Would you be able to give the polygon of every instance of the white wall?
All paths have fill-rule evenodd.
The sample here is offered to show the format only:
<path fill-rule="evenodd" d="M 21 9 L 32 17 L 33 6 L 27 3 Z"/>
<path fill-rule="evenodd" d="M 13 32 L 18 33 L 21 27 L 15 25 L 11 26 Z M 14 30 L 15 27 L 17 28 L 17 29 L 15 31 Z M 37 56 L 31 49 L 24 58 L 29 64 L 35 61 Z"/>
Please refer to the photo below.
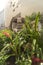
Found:
<path fill-rule="evenodd" d="M 13 0 L 11 1 L 16 1 L 16 6 L 18 1 L 19 3 L 19 5 L 17 9 L 16 7 L 14 12 L 13 13 L 13 8 L 14 7 L 10 6 L 9 2 L 7 6 L 6 5 L 5 14 L 5 23 L 6 27 L 8 27 L 12 18 L 13 17 L 19 13 L 20 12 L 21 12 L 21 16 L 23 16 L 23 17 L 27 15 L 29 15 L 33 12 L 40 12 L 38 11 L 43 12 L 43 0 Z M 11 0 L 8 1 L 10 2 Z"/>
<path fill-rule="evenodd" d="M 3 24 L 4 24 L 4 10 L 0 12 L 0 25 Z"/>

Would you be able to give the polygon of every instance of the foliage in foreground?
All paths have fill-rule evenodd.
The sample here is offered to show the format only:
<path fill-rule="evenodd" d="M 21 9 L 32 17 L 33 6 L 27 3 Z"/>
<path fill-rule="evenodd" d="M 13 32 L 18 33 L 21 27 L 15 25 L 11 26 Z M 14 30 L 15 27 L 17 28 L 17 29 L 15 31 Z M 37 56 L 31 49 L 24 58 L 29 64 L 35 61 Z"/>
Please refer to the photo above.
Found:
<path fill-rule="evenodd" d="M 16 33 L 13 32 L 9 30 L 2 30 L 0 33 L 0 65 L 9 65 L 7 64 L 12 65 L 32 65 L 33 59 L 32 61 L 34 54 L 37 58 L 42 59 L 42 48 L 41 50 L 39 42 L 40 34 L 40 30 L 39 32 L 38 27 L 39 17 L 40 19 L 39 13 L 38 13 L 35 18 L 33 23 L 27 15 L 25 18 L 25 20 L 22 30 Z M 10 59 L 11 57 L 12 61 Z M 13 56 L 13 60 L 12 58 Z M 9 62 L 9 60 L 10 60 L 10 61 Z M 34 65 L 34 64 L 33 63 L 33 65 Z"/>

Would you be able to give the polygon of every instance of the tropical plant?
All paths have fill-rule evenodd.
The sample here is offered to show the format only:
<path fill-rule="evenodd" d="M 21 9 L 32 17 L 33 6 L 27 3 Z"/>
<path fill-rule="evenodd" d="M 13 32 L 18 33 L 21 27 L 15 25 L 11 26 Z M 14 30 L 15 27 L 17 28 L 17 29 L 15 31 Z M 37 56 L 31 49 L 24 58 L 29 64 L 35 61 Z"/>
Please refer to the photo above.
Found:
<path fill-rule="evenodd" d="M 10 30 L 3 30 L 0 32 L 0 39 L 2 39 L 0 40 L 0 44 L 2 44 L 2 45 L 0 45 L 0 65 L 8 65 L 9 64 L 9 65 L 34 65 L 34 63 L 36 63 L 37 62 L 37 65 L 41 62 L 41 59 L 42 59 L 42 50 L 39 44 L 40 32 L 38 29 L 39 18 L 40 18 L 40 16 L 39 13 L 38 13 L 35 18 L 34 21 L 33 20 L 30 20 L 30 18 L 28 16 L 25 17 L 25 21 L 24 22 L 23 28 L 19 32 L 15 33 Z M 33 22 L 35 23 L 33 24 Z M 13 59 L 12 58 L 13 58 Z M 12 59 L 12 60 L 11 59 Z M 9 61 L 10 60 L 10 61 Z"/>

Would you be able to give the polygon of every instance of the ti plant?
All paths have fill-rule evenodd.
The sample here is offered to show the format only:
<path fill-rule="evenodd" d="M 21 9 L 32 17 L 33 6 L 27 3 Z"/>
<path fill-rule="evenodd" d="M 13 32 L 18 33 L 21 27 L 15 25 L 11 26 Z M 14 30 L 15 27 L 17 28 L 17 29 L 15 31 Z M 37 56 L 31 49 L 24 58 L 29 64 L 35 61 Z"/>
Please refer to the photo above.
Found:
<path fill-rule="evenodd" d="M 26 16 L 23 28 L 19 34 L 21 36 L 22 40 L 25 40 L 25 43 L 23 43 L 24 49 L 24 53 L 25 51 L 24 56 L 26 52 L 27 59 L 29 55 L 30 58 L 32 62 L 32 60 L 33 56 L 38 57 L 36 58 L 42 59 L 42 51 L 40 47 L 39 46 L 39 42 L 38 41 L 40 37 L 40 31 L 38 29 L 38 25 L 40 16 L 38 12 L 38 14 L 36 16 L 34 21 L 31 21 L 28 16 Z M 34 65 L 33 63 L 32 65 Z M 38 65 L 38 64 L 37 63 L 37 65 Z"/>
<path fill-rule="evenodd" d="M 9 64 L 9 65 L 36 65 L 34 64 L 34 60 L 37 61 L 37 60 L 39 61 L 40 59 L 42 59 L 41 55 L 42 56 L 42 51 L 41 48 L 39 47 L 39 44 L 38 41 L 40 37 L 40 31 L 38 29 L 39 18 L 40 18 L 39 13 L 37 14 L 33 22 L 33 20 L 31 21 L 30 18 L 28 16 L 25 17 L 25 21 L 24 22 L 23 28 L 18 32 L 17 33 L 14 33 L 13 32 L 11 33 L 11 30 L 10 33 L 6 31 L 7 32 L 7 34 L 5 32 L 0 34 L 2 34 L 1 39 L 3 43 L 2 45 L 3 45 L 3 47 L 1 47 L 1 51 L 0 51 L 0 65 L 8 65 Z M 12 59 L 12 57 L 14 58 Z M 38 62 L 37 65 L 38 65 Z M 3 35 L 5 35 L 3 36 Z M 36 57 L 34 58 L 34 57 Z M 37 59 L 37 58 L 39 58 Z M 33 59 L 35 59 L 33 60 Z M 3 31 L 2 31 L 3 32 Z M 9 33 L 9 34 L 8 33 Z M 7 37 L 6 36 L 7 36 Z M 11 60 L 12 59 L 12 60 Z M 9 60 L 10 60 L 10 61 Z"/>

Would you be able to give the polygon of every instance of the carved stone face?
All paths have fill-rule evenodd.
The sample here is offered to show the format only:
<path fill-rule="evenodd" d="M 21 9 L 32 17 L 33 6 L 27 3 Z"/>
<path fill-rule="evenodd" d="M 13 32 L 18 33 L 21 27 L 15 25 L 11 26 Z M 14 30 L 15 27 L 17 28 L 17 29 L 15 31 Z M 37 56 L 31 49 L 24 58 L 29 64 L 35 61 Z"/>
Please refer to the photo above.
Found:
<path fill-rule="evenodd" d="M 16 32 L 17 32 L 17 23 L 13 22 L 12 25 L 12 30 Z"/>
<path fill-rule="evenodd" d="M 10 23 L 10 27 L 13 31 L 17 32 L 18 31 L 22 28 L 24 22 L 24 18 L 21 17 L 21 13 L 19 13 L 14 17 L 13 17 Z"/>
<path fill-rule="evenodd" d="M 12 27 L 13 31 L 17 32 L 18 31 L 22 28 L 23 24 L 20 19 L 20 21 L 19 21 L 18 19 L 17 23 L 13 22 L 12 23 Z"/>

